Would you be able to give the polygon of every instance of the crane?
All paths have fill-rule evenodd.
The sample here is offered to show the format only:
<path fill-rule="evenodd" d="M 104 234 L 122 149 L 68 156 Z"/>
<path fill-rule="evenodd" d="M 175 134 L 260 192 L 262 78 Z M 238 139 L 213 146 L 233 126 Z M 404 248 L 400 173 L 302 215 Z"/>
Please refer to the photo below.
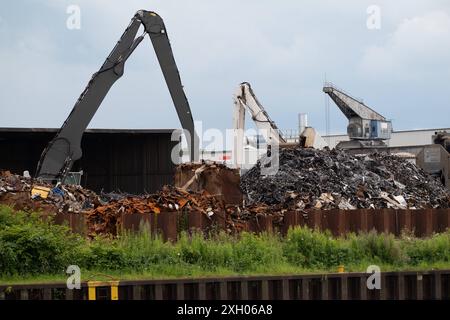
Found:
<path fill-rule="evenodd" d="M 187 140 L 190 152 L 191 161 L 196 161 L 198 157 L 198 138 L 195 132 L 194 123 L 189 104 L 183 89 L 180 77 L 163 20 L 157 13 L 151 11 L 139 10 L 135 15 L 117 43 L 99 70 L 94 74 L 76 102 L 71 112 L 55 136 L 44 150 L 40 158 L 36 172 L 36 178 L 44 180 L 56 180 L 63 181 L 75 161 L 81 158 L 82 154 L 81 146 L 81 140 L 84 132 L 112 85 L 123 75 L 125 62 L 148 33 L 152 43 L 179 119 L 183 128 L 188 134 Z M 142 24 L 144 31 L 142 35 L 135 37 Z M 152 99 L 147 97 L 144 101 Z"/>
<path fill-rule="evenodd" d="M 392 123 L 383 116 L 372 109 L 359 100 L 351 96 L 329 82 L 324 84 L 323 91 L 333 100 L 349 121 L 347 131 L 350 141 L 342 141 L 335 148 L 342 149 L 378 148 L 388 147 L 384 141 L 390 139 L 392 130 Z"/>
<path fill-rule="evenodd" d="M 314 128 L 306 126 L 303 131 L 299 133 L 299 143 L 288 142 L 283 136 L 275 123 L 270 117 L 262 105 L 258 100 L 251 86 L 248 82 L 242 82 L 239 86 L 234 96 L 234 102 L 233 125 L 235 132 L 234 138 L 236 139 L 233 151 L 234 165 L 239 168 L 243 161 L 243 146 L 245 122 L 245 111 L 248 110 L 256 126 L 266 142 L 269 150 L 275 145 L 282 148 L 287 147 L 298 146 L 310 148 L 322 149 L 328 145 L 320 135 L 316 132 Z"/>
<path fill-rule="evenodd" d="M 245 122 L 245 111 L 248 110 L 257 128 L 264 138 L 268 146 L 275 144 L 279 145 L 286 142 L 274 121 L 272 121 L 262 105 L 258 100 L 251 86 L 248 82 L 242 82 L 239 86 L 234 96 L 233 127 L 235 131 L 235 140 L 233 153 L 234 163 L 237 168 L 243 163 L 243 146 Z"/>

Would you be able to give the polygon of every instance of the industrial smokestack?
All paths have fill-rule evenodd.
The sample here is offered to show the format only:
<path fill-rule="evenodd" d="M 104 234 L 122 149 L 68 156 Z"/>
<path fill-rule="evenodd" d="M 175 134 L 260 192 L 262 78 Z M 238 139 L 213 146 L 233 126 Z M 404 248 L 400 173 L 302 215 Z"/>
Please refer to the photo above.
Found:
<path fill-rule="evenodd" d="M 307 118 L 307 114 L 303 113 L 299 113 L 299 134 L 300 134 L 304 131 L 307 126 L 308 128 Z"/>

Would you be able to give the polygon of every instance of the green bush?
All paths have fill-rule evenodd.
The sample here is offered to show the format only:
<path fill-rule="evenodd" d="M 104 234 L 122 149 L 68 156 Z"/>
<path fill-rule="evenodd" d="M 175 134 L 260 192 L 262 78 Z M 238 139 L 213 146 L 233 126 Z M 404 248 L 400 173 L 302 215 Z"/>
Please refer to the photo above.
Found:
<path fill-rule="evenodd" d="M 71 233 L 67 227 L 52 224 L 51 221 L 44 221 L 36 215 L 32 215 L 22 212 L 15 212 L 8 208 L 2 206 L 0 209 L 0 273 L 5 274 L 24 274 L 55 273 L 60 272 L 66 268 L 69 264 L 76 264 L 80 262 L 80 249 L 84 241 L 79 237 Z"/>
<path fill-rule="evenodd" d="M 165 242 L 159 237 L 153 238 L 149 232 L 143 231 L 134 234 L 132 233 L 126 233 L 121 236 L 118 241 L 119 248 L 124 252 L 124 258 L 129 268 L 136 270 L 143 271 L 158 265 L 173 265 L 179 263 L 180 258 L 177 254 L 176 249 L 170 242 Z"/>
<path fill-rule="evenodd" d="M 127 267 L 127 261 L 125 257 L 125 251 L 119 247 L 116 241 L 107 239 L 98 238 L 90 243 L 89 248 L 82 265 L 83 265 L 84 269 L 95 270 L 103 270 L 107 271 L 112 270 L 118 270 L 123 269 Z"/>
<path fill-rule="evenodd" d="M 359 235 L 358 238 L 354 239 L 354 247 L 359 247 L 364 254 L 366 259 L 375 263 L 381 263 L 400 266 L 404 264 L 407 260 L 407 258 L 402 250 L 398 240 L 391 234 L 379 234 L 373 231 L 368 233 Z"/>
<path fill-rule="evenodd" d="M 285 263 L 285 258 L 283 255 L 281 242 L 277 237 L 266 234 L 256 235 L 249 233 L 242 233 L 236 242 L 233 247 L 233 260 L 234 270 L 238 272 L 246 272 L 255 271 L 259 269 L 266 269 L 281 264 Z"/>
<path fill-rule="evenodd" d="M 440 234 L 436 234 L 431 237 L 432 238 L 426 239 L 409 238 L 403 239 L 403 249 L 408 257 L 410 265 L 417 265 L 421 264 L 425 262 L 431 263 L 442 262 L 450 262 L 450 231 Z"/>
<path fill-rule="evenodd" d="M 419 266 L 424 269 L 433 266 L 448 266 L 450 262 L 450 231 L 425 239 L 403 236 L 399 238 L 389 235 L 372 232 L 363 234 L 349 234 L 344 237 L 334 237 L 328 232 L 321 232 L 304 227 L 290 229 L 285 239 L 277 235 L 242 233 L 236 237 L 222 233 L 206 236 L 198 233 L 192 234 L 182 233 L 177 242 L 166 242 L 144 230 L 138 233 L 125 233 L 115 238 L 100 237 L 90 240 L 72 234 L 67 227 L 54 225 L 49 221 L 45 221 L 37 215 L 13 210 L 4 206 L 0 206 L 0 277 L 44 274 L 63 275 L 67 266 L 74 264 L 80 266 L 82 272 L 142 273 L 157 276 L 188 276 L 192 275 L 269 273 L 331 270 L 335 272 L 337 265 L 344 264 L 347 270 L 363 271 L 369 264 L 379 264 L 384 270 Z"/>
<path fill-rule="evenodd" d="M 307 268 L 313 268 L 324 269 L 337 266 L 341 264 L 348 264 L 352 260 L 350 247 L 347 242 L 342 239 L 334 239 L 329 232 L 322 232 L 314 231 L 306 227 L 297 227 L 299 228 L 290 229 L 289 231 L 283 247 L 284 254 L 289 262 L 295 265 Z"/>
<path fill-rule="evenodd" d="M 182 233 L 180 238 L 176 245 L 175 245 L 182 261 L 186 263 L 186 264 L 197 265 L 206 270 L 213 270 L 219 268 L 228 268 L 232 266 L 233 260 L 233 240 L 229 238 L 223 242 L 211 239 L 212 240 L 206 240 L 202 235 L 197 233 L 189 237 L 186 233 Z"/>

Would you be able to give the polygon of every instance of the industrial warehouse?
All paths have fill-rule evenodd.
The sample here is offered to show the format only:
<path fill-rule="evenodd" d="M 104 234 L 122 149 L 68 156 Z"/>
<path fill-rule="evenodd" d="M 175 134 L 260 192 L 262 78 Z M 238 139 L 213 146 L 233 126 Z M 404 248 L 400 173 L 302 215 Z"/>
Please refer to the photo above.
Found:
<path fill-rule="evenodd" d="M 310 101 L 323 100 L 326 108 L 291 105 L 293 83 L 277 83 L 270 75 L 290 74 L 289 68 L 274 68 L 311 52 L 299 45 L 276 51 L 281 57 L 252 67 L 244 48 L 229 50 L 233 58 L 219 57 L 220 45 L 203 46 L 197 62 L 185 41 L 182 28 L 173 28 L 175 13 L 169 4 L 160 4 L 161 12 L 133 9 L 130 22 L 115 10 L 115 17 L 124 30 L 103 63 L 92 70 L 73 106 L 68 109 L 56 109 L 65 91 L 58 92 L 48 106 L 35 106 L 26 114 L 14 113 L 3 103 L 0 135 L 0 305 L 9 300 L 72 300 L 81 301 L 116 300 L 175 301 L 170 316 L 217 316 L 218 301 L 231 300 L 242 307 L 223 308 L 227 315 L 281 316 L 283 303 L 307 300 L 450 300 L 450 124 L 445 116 L 438 117 L 435 111 L 449 100 L 445 97 L 430 99 L 429 113 L 404 112 L 402 108 L 424 108 L 411 105 L 412 99 L 422 99 L 421 92 L 410 92 L 416 97 L 401 104 L 397 100 L 387 107 L 384 99 L 396 97 L 385 85 L 372 94 L 358 83 L 359 69 L 347 69 L 351 76 L 332 73 L 336 80 L 345 84 L 345 90 L 326 79 L 302 86 L 295 94 Z M 197 79 L 213 72 L 207 61 L 208 50 L 227 63 L 243 60 L 236 75 L 221 70 L 224 79 L 203 79 L 198 87 Z M 81 32 L 78 61 L 88 57 L 87 51 L 107 53 L 96 32 L 94 37 Z M 127 100 L 126 94 L 113 90 L 125 82 L 128 92 L 141 87 L 124 79 L 143 76 L 138 82 L 157 88 L 168 100 L 158 100 L 151 88 Z M 158 84 L 151 83 L 144 68 L 149 55 L 161 79 Z M 449 24 L 439 25 L 439 18 L 450 22 L 450 8 L 445 6 L 433 21 L 450 33 Z M 82 4 L 71 6 L 67 29 L 78 17 Z M 376 17 L 378 6 L 368 6 L 367 30 Z M 122 127 L 113 121 L 145 123 L 147 117 L 151 125 Z M 190 38 L 204 37 L 202 31 L 192 34 L 190 25 L 185 28 Z M 251 47 L 262 45 L 259 38 L 247 37 Z M 288 31 L 307 40 L 311 37 L 294 28 Z M 106 105 L 125 110 L 118 115 L 105 109 Z M 366 58 L 382 50 L 372 44 Z M 404 18 L 401 26 L 423 20 Z M 356 98 L 360 91 L 371 96 L 367 99 Z M 362 73 L 369 83 L 377 76 Z M 387 34 L 390 42 L 399 41 L 395 35 Z M 332 68 L 333 62 L 323 62 L 323 68 Z M 263 33 L 266 38 L 279 36 L 271 32 Z M 192 304 L 193 300 L 205 300 L 201 306 Z M 230 92 L 228 97 L 219 97 L 218 92 Z M 117 27 L 107 38 L 118 36 Z M 120 5 L 127 13 L 131 4 Z M 251 78 L 245 78 L 247 66 Z M 78 83 L 78 75 L 69 80 Z M 393 68 L 383 57 L 382 63 Z M 217 106 L 210 105 L 217 98 Z"/>

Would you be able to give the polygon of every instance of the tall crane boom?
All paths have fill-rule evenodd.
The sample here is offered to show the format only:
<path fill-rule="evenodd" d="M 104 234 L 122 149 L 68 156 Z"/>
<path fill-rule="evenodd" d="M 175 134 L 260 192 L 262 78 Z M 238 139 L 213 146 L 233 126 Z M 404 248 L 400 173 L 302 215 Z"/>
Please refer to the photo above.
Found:
<path fill-rule="evenodd" d="M 189 133 L 188 143 L 192 162 L 198 159 L 198 138 L 195 132 L 193 119 L 188 101 L 184 92 L 179 73 L 173 54 L 165 26 L 161 17 L 155 12 L 140 10 L 135 15 L 118 42 L 101 67 L 92 77 L 87 86 L 80 96 L 68 117 L 56 135 L 43 152 L 36 171 L 36 177 L 47 180 L 63 180 L 75 161 L 82 157 L 81 143 L 82 135 L 92 119 L 112 85 L 123 75 L 125 62 L 148 33 L 150 38 L 183 129 Z M 140 25 L 144 25 L 144 33 L 136 38 Z"/>
<path fill-rule="evenodd" d="M 323 91 L 333 100 L 349 121 L 347 128 L 347 132 L 349 137 L 352 142 L 348 143 L 343 143 L 336 148 L 353 148 L 376 147 L 383 147 L 387 145 L 382 140 L 389 140 L 392 132 L 392 123 L 383 116 L 372 109 L 359 100 L 352 97 L 343 91 L 337 88 L 332 83 L 326 83 L 323 88 Z"/>
<path fill-rule="evenodd" d="M 250 84 L 247 82 L 243 82 L 239 86 L 234 96 L 233 128 L 236 132 L 235 136 L 236 140 L 234 144 L 234 150 L 233 155 L 235 164 L 238 168 L 243 162 L 243 137 L 245 125 L 245 111 L 248 110 L 256 126 L 266 141 L 268 145 L 275 144 L 279 145 L 285 143 L 286 143 L 274 121 L 272 121 L 262 105 L 258 100 L 252 89 Z"/>

